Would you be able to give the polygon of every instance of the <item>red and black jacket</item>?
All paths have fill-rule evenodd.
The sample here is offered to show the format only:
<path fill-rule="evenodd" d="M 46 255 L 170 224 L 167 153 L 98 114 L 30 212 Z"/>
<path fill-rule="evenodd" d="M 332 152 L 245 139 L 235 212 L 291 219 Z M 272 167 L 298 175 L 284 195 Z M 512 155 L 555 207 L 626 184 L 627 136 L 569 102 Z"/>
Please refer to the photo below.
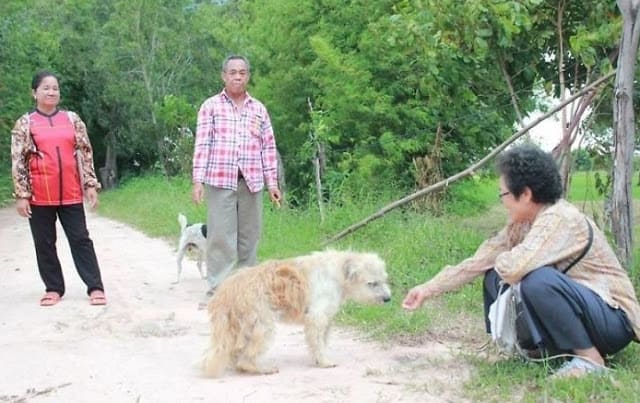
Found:
<path fill-rule="evenodd" d="M 29 168 L 31 179 L 32 196 L 30 202 L 35 205 L 65 205 L 82 203 L 83 197 L 82 188 L 76 152 L 76 139 L 74 125 L 68 113 L 57 111 L 51 115 L 45 115 L 37 111 L 29 113 L 29 127 L 34 146 L 35 146 L 29 160 Z"/>

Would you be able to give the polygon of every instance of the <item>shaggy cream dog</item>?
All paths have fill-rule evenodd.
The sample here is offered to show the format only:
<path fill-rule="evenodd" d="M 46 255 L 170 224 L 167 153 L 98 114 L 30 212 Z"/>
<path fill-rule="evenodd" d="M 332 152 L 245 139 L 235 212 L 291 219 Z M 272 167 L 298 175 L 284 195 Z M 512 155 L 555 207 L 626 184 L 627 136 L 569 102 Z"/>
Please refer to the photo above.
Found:
<path fill-rule="evenodd" d="M 211 326 L 210 346 L 204 359 L 203 366 L 206 374 L 213 377 L 219 376 L 228 368 L 232 367 L 240 371 L 256 374 L 268 374 L 278 372 L 277 367 L 259 367 L 256 361 L 268 348 L 273 339 L 276 321 L 303 323 L 307 343 L 315 364 L 321 367 L 331 367 L 336 366 L 325 357 L 325 350 L 331 322 L 342 304 L 347 300 L 368 304 L 380 304 L 390 301 L 391 297 L 384 261 L 375 254 L 346 251 L 324 251 L 285 260 L 267 261 L 255 267 L 240 269 L 220 284 L 208 304 Z"/>

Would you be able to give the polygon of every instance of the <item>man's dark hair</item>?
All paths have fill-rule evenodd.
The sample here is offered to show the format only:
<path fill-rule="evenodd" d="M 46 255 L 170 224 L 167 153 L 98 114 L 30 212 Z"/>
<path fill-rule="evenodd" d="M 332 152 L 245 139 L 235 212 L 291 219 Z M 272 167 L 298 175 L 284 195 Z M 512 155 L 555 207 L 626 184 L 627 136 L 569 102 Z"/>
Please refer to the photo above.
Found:
<path fill-rule="evenodd" d="M 514 197 L 518 198 L 523 192 L 526 186 L 532 191 L 532 200 L 537 203 L 552 204 L 562 197 L 563 189 L 558 167 L 550 153 L 545 152 L 538 147 L 530 144 L 522 144 L 510 148 L 499 155 L 497 161 L 497 170 L 503 178 L 508 189 Z"/>
<path fill-rule="evenodd" d="M 241 55 L 231 55 L 227 57 L 223 60 L 222 67 L 222 72 L 226 71 L 227 66 L 230 60 L 243 60 L 247 67 L 248 72 L 249 70 L 250 72 L 250 64 L 247 58 Z"/>

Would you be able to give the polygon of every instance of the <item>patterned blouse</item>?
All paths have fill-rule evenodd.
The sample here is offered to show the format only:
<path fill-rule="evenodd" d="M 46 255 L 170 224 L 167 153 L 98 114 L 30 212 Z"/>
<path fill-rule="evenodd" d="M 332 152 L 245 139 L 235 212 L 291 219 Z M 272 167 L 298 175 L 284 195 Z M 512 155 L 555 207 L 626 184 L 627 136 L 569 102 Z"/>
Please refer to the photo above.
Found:
<path fill-rule="evenodd" d="M 553 266 L 562 271 L 578 258 L 588 244 L 589 232 L 586 216 L 573 205 L 563 199 L 542 209 L 532 224 L 510 223 L 495 236 L 483 242 L 473 256 L 454 266 L 446 266 L 432 279 L 423 285 L 437 295 L 457 288 L 494 268 L 504 281 L 510 284 L 518 283 L 526 274 L 540 267 Z M 611 307 L 624 310 L 634 330 L 636 341 L 640 341 L 640 307 L 634 289 L 627 272 L 621 265 L 603 233 L 590 221 L 593 231 L 593 240 L 589 251 L 566 273 L 572 279 L 594 291 Z"/>
<path fill-rule="evenodd" d="M 19 198 L 32 199 L 33 194 L 32 179 L 30 168 L 33 156 L 38 153 L 32 134 L 31 125 L 42 117 L 33 111 L 23 115 L 17 120 L 11 133 L 12 174 L 14 185 L 14 197 Z M 86 189 L 92 187 L 98 189 L 102 188 L 95 173 L 92 147 L 87 132 L 85 124 L 76 113 L 69 111 L 57 111 L 56 116 L 64 121 L 63 117 L 67 117 L 73 127 L 75 153 L 73 165 L 77 163 L 82 187 Z M 49 130 L 41 128 L 37 130 Z"/>

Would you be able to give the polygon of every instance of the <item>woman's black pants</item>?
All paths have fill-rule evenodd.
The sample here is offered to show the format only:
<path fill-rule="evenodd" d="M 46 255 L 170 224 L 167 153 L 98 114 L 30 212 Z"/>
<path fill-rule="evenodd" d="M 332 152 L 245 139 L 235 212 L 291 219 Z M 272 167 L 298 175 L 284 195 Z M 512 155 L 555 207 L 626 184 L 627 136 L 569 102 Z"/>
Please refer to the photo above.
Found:
<path fill-rule="evenodd" d="M 57 239 L 56 226 L 56 220 L 59 218 L 69 243 L 72 256 L 76 269 L 82 280 L 86 285 L 88 294 L 97 289 L 104 290 L 99 267 L 94 247 L 87 228 L 83 204 L 74 204 L 61 206 L 41 206 L 31 205 L 32 216 L 29 221 L 32 235 L 34 242 L 39 273 L 45 285 L 47 292 L 52 291 L 57 292 L 61 297 L 65 292 L 65 284 L 61 265 L 57 254 L 56 243 Z"/>
<path fill-rule="evenodd" d="M 542 340 L 542 347 L 548 352 L 559 353 L 595 347 L 604 356 L 618 352 L 633 340 L 634 334 L 626 315 L 623 310 L 610 307 L 594 291 L 576 282 L 568 276 L 552 267 L 541 267 L 531 272 L 522 279 L 520 289 L 523 301 L 535 327 Z M 485 274 L 483 291 L 485 318 L 488 334 L 490 330 L 488 318 L 489 307 L 497 297 L 501 279 L 493 268 Z"/>

